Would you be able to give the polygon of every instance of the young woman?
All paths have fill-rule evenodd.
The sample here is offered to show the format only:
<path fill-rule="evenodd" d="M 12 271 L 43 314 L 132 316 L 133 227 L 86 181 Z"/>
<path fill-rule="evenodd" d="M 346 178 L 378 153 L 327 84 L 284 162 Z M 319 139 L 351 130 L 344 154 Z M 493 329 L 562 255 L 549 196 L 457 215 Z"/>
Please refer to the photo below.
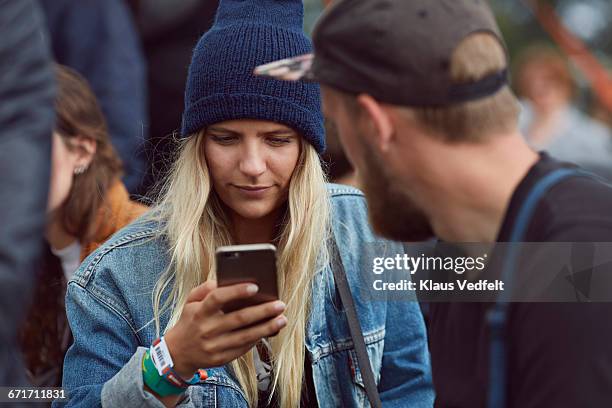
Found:
<path fill-rule="evenodd" d="M 360 296 L 359 275 L 366 243 L 377 241 L 369 229 L 363 195 L 350 187 L 327 185 L 318 154 L 325 148 L 318 86 L 311 84 L 282 82 L 253 77 L 252 72 L 257 65 L 310 49 L 310 43 L 302 31 L 302 0 L 221 0 L 214 26 L 195 47 L 187 83 L 181 147 L 161 200 L 148 218 L 128 226 L 85 261 L 68 288 L 67 305 L 75 340 L 66 357 L 63 384 L 71 398 L 68 406 L 154 406 L 232 407 L 265 406 L 296 407 L 362 406 L 366 400 L 361 370 L 358 365 L 346 319 L 333 281 L 332 262 L 342 262 L 347 273 L 381 398 L 386 406 L 431 407 L 433 400 L 426 337 L 418 304 L 407 302 L 367 302 Z M 227 303 L 252 296 L 259 288 L 250 284 L 216 287 L 214 250 L 224 244 L 272 243 L 277 246 L 279 300 L 225 314 L 221 311 Z M 329 255 L 328 245 L 334 239 L 338 246 L 341 260 Z"/>
<path fill-rule="evenodd" d="M 57 95 L 56 100 L 56 128 L 53 134 L 52 153 L 52 170 L 48 204 L 48 224 L 46 230 L 46 250 L 38 272 L 32 304 L 20 336 L 20 340 L 30 381 L 37 386 L 60 386 L 63 358 L 71 339 L 64 306 L 65 285 L 84 258 L 114 233 L 145 211 L 145 207 L 129 200 L 128 193 L 120 180 L 122 164 L 111 144 L 104 118 L 93 93 L 84 79 L 74 71 L 56 64 Z"/>

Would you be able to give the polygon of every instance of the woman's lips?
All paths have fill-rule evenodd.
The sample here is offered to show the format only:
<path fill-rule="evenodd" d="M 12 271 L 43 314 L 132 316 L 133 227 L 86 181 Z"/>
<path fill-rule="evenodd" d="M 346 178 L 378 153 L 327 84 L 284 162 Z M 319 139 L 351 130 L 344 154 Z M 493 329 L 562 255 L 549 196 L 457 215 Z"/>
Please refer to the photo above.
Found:
<path fill-rule="evenodd" d="M 243 195 L 250 198 L 259 198 L 265 195 L 267 191 L 271 189 L 271 186 L 245 186 L 235 185 L 234 187 Z"/>

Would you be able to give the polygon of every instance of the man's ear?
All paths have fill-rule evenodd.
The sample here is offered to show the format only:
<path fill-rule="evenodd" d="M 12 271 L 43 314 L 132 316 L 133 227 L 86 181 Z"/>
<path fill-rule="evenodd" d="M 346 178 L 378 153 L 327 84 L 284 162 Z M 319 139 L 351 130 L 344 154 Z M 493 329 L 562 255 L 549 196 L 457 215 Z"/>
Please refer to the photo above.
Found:
<path fill-rule="evenodd" d="M 97 144 L 94 139 L 82 136 L 77 136 L 71 140 L 71 144 L 75 150 L 78 154 L 78 166 L 88 166 L 92 161 L 97 149 Z"/>
<path fill-rule="evenodd" d="M 372 141 L 382 152 L 386 152 L 389 150 L 393 136 L 394 130 L 393 123 L 388 113 L 379 102 L 367 94 L 361 94 L 357 96 L 357 102 L 371 122 L 375 130 Z"/>

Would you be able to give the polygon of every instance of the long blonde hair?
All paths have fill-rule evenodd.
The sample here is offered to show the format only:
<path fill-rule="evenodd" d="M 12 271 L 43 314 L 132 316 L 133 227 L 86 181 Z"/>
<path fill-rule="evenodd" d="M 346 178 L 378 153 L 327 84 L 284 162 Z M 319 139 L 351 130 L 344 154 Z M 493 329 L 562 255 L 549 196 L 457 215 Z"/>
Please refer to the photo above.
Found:
<path fill-rule="evenodd" d="M 277 259 L 279 298 L 287 304 L 285 315 L 289 323 L 277 336 L 271 339 L 272 361 L 274 375 L 272 393 L 277 392 L 282 407 L 299 406 L 304 371 L 305 337 L 310 308 L 311 286 L 314 275 L 329 262 L 326 244 L 329 234 L 330 203 L 325 185 L 325 175 L 315 149 L 309 143 L 302 143 L 300 155 L 290 183 L 287 209 L 277 241 L 278 251 Z M 189 292 L 195 287 L 215 276 L 215 248 L 232 244 L 230 222 L 213 188 L 203 153 L 203 131 L 186 139 L 180 147 L 177 159 L 162 191 L 158 205 L 153 213 L 163 227 L 161 233 L 169 244 L 170 265 L 157 281 L 153 294 L 153 307 L 156 332 L 160 335 L 160 315 L 170 311 L 169 322 L 164 332 L 177 323 Z M 256 406 L 258 398 L 257 382 L 252 350 L 229 365 L 245 393 L 250 406 Z M 169 294 L 164 300 L 164 292 Z"/>

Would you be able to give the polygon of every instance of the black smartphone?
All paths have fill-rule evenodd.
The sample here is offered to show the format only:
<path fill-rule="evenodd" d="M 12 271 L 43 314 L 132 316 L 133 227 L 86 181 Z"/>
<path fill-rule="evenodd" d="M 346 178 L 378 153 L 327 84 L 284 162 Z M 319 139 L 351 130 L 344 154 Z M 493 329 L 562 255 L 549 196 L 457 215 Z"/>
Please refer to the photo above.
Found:
<path fill-rule="evenodd" d="M 259 288 L 258 293 L 251 297 L 230 302 L 225 305 L 222 312 L 227 313 L 247 307 L 271 301 L 278 299 L 276 257 L 276 246 L 269 244 L 252 244 L 220 247 L 216 250 L 217 282 L 219 287 L 243 283 L 255 283 Z"/>

